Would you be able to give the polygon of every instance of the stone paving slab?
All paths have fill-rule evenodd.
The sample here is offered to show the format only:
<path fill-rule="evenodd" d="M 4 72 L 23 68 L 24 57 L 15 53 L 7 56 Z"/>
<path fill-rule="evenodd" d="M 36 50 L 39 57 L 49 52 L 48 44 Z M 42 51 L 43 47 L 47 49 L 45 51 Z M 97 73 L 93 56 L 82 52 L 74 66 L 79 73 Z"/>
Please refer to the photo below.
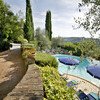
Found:
<path fill-rule="evenodd" d="M 6 100 L 43 100 L 43 86 L 42 77 L 41 77 L 39 69 L 33 64 L 32 64 L 28 66 L 28 69 L 25 75 L 21 81 L 19 83 L 12 91 L 12 92 L 9 93 L 6 98 L 3 99 Z"/>

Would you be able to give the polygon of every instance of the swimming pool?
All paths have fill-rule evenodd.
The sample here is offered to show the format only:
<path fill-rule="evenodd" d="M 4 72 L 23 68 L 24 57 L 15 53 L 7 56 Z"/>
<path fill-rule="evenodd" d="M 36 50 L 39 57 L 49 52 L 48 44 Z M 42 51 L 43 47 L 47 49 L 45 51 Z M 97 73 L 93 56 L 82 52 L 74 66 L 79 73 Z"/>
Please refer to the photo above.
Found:
<path fill-rule="evenodd" d="M 94 61 L 92 62 L 88 59 L 83 58 L 82 62 L 80 63 L 78 64 L 80 65 L 75 66 L 71 66 L 63 64 L 58 61 L 59 58 L 64 57 L 72 57 L 78 60 L 80 60 L 80 58 L 75 56 L 67 55 L 55 55 L 54 57 L 56 58 L 59 63 L 58 68 L 59 73 L 61 74 L 66 73 L 78 76 L 87 80 L 98 86 L 99 86 L 100 82 L 100 80 L 92 77 L 91 75 L 87 73 L 86 68 L 87 67 L 90 65 L 95 64 L 100 65 L 100 62 L 98 61 Z"/>

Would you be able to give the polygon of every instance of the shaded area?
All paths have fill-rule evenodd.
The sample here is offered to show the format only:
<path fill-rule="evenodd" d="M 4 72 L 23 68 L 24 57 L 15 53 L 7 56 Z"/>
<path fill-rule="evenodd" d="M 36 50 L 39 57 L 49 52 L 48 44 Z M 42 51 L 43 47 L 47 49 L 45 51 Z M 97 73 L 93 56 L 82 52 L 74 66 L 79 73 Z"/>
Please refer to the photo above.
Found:
<path fill-rule="evenodd" d="M 17 84 L 22 78 L 24 75 L 26 71 L 24 64 L 24 62 L 21 56 L 21 49 L 19 48 L 14 48 L 16 49 L 12 49 L 8 54 L 0 56 L 0 100 L 2 100 L 13 88 L 14 90 L 14 88 Z"/>
<path fill-rule="evenodd" d="M 28 66 L 28 69 L 25 75 L 21 81 L 19 83 L 12 91 L 12 92 L 9 93 L 6 98 L 3 99 L 6 100 L 43 100 L 43 84 L 41 75 L 39 70 L 36 65 L 32 64 Z"/>

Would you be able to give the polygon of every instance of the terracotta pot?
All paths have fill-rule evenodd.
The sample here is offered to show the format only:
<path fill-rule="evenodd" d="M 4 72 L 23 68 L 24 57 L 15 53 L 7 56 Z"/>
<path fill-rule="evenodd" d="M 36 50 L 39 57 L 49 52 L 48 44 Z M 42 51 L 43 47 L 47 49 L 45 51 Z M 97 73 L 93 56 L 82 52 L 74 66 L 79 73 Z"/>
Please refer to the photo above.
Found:
<path fill-rule="evenodd" d="M 35 53 L 34 54 L 30 54 L 29 53 L 28 58 L 35 58 Z"/>

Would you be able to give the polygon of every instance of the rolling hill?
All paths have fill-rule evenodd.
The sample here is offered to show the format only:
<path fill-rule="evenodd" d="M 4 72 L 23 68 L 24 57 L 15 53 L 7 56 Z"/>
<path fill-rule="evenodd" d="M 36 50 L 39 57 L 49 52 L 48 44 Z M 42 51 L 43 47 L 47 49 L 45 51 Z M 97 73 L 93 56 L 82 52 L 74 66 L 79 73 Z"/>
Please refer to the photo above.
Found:
<path fill-rule="evenodd" d="M 90 40 L 91 38 L 78 37 L 64 37 L 64 41 L 66 42 L 70 42 L 74 43 L 75 42 L 79 42 L 83 40 Z M 96 39 L 96 37 L 95 40 L 97 40 L 100 44 L 100 39 Z"/>

